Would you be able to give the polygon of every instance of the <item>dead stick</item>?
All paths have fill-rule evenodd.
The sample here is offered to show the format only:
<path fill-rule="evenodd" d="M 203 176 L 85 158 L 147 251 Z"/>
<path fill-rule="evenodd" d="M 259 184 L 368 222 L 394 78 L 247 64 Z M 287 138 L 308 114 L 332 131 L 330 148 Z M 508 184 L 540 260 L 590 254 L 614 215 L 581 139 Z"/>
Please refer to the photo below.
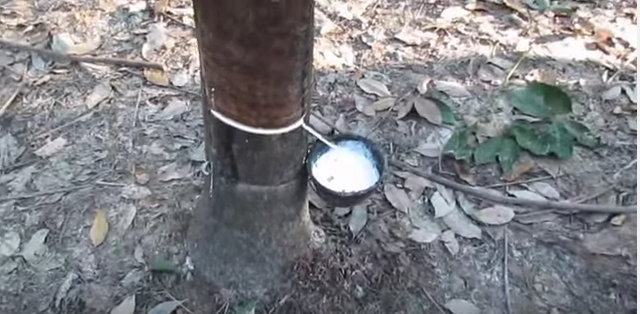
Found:
<path fill-rule="evenodd" d="M 509 284 L 508 273 L 508 258 L 509 252 L 508 247 L 509 249 L 508 242 L 508 228 L 505 227 L 503 241 L 504 239 L 504 272 L 503 276 L 504 284 L 504 289 L 506 302 L 507 314 L 512 314 L 512 309 L 511 304 Z"/>
<path fill-rule="evenodd" d="M 395 160 L 388 162 L 392 165 L 423 177 L 436 183 L 441 184 L 452 189 L 495 203 L 509 205 L 550 209 L 555 209 L 573 211 L 612 213 L 637 213 L 637 206 L 632 206 L 624 207 L 620 206 L 602 205 L 577 204 L 566 202 L 559 202 L 522 199 L 511 197 L 500 196 L 489 193 L 484 189 L 469 186 L 458 183 L 432 173 L 417 169 L 403 162 Z"/>
<path fill-rule="evenodd" d="M 60 193 L 65 193 L 81 189 L 88 188 L 92 187 L 94 185 L 81 185 L 77 186 L 74 186 L 66 188 L 59 189 L 46 191 L 42 191 L 33 193 L 25 194 L 20 194 L 11 196 L 1 197 L 0 202 L 2 202 L 21 199 L 25 199 L 43 196 Z"/>
<path fill-rule="evenodd" d="M 436 300 L 431 296 L 426 289 L 422 287 L 421 289 L 423 293 L 436 307 L 441 314 L 445 314 L 446 313 L 444 310 Z"/>
<path fill-rule="evenodd" d="M 38 48 L 28 45 L 13 42 L 2 39 L 0 39 L 0 46 L 3 46 L 19 50 L 27 51 L 36 53 L 40 55 L 54 59 L 63 60 L 74 62 L 79 62 L 99 64 L 103 64 L 125 66 L 140 68 L 151 68 L 161 70 L 165 69 L 162 64 L 138 60 L 134 60 L 118 58 L 98 57 L 89 57 L 70 55 L 59 53 L 51 50 Z"/>

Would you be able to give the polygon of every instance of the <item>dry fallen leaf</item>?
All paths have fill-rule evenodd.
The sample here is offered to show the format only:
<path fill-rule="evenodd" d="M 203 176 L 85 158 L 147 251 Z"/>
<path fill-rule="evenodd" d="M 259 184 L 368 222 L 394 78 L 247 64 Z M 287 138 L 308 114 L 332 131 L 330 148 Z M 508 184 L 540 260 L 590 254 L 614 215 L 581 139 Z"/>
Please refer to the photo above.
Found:
<path fill-rule="evenodd" d="M 118 223 L 117 228 L 120 232 L 124 232 L 130 227 L 134 220 L 137 212 L 136 206 L 132 204 L 121 204 L 118 208 L 119 215 L 119 219 Z"/>
<path fill-rule="evenodd" d="M 467 238 L 474 238 L 481 239 L 482 234 L 482 230 L 478 226 L 474 224 L 472 220 L 459 209 L 455 209 L 447 215 L 442 218 L 442 220 L 452 231 L 461 236 Z"/>
<path fill-rule="evenodd" d="M 468 164 L 464 162 L 460 161 L 454 161 L 454 169 L 458 177 L 466 182 L 471 185 L 474 186 L 476 185 L 476 179 L 474 174 Z"/>
<path fill-rule="evenodd" d="M 380 111 L 385 110 L 391 108 L 395 104 L 396 98 L 394 97 L 384 97 L 386 98 L 382 98 L 370 105 L 375 111 Z"/>
<path fill-rule="evenodd" d="M 185 301 L 167 301 L 156 305 L 148 311 L 148 314 L 170 314 L 174 312 L 178 306 L 179 306 Z"/>
<path fill-rule="evenodd" d="M 33 234 L 28 242 L 24 246 L 20 254 L 29 262 L 35 261 L 36 257 L 46 250 L 44 243 L 49 232 L 49 229 L 40 229 Z"/>
<path fill-rule="evenodd" d="M 96 210 L 95 215 L 92 226 L 90 230 L 90 238 L 94 246 L 98 246 L 103 243 L 106 238 L 109 228 L 107 220 L 106 213 L 102 210 Z"/>
<path fill-rule="evenodd" d="M 472 303 L 468 301 L 460 299 L 452 299 L 443 305 L 453 314 L 480 314 L 481 312 L 479 308 Z"/>
<path fill-rule="evenodd" d="M 144 77 L 150 82 L 157 85 L 164 86 L 168 86 L 169 84 L 169 78 L 167 74 L 164 70 L 145 68 L 143 72 Z"/>
<path fill-rule="evenodd" d="M 414 241 L 420 243 L 429 243 L 435 241 L 441 233 L 441 229 L 437 222 L 434 221 L 426 212 L 422 204 L 416 203 L 409 210 L 409 218 L 412 226 L 409 232 L 408 237 Z"/>
<path fill-rule="evenodd" d="M 18 140 L 9 133 L 0 138 L 0 170 L 11 165 L 21 156 L 25 149 L 25 148 L 20 145 L 19 144 Z"/>
<path fill-rule="evenodd" d="M 386 198 L 392 206 L 403 213 L 407 213 L 409 208 L 411 205 L 411 201 L 408 196 L 406 192 L 402 189 L 398 188 L 392 184 L 384 184 L 384 194 Z"/>
<path fill-rule="evenodd" d="M 47 158 L 52 156 L 59 152 L 65 146 L 67 142 L 63 137 L 59 137 L 54 140 L 47 143 L 43 146 L 34 152 L 34 154 L 38 156 L 43 158 Z"/>
<path fill-rule="evenodd" d="M 403 186 L 409 190 L 409 194 L 412 199 L 416 199 L 420 197 L 424 191 L 426 187 L 435 187 L 432 182 L 422 177 L 411 174 L 405 179 Z"/>
<path fill-rule="evenodd" d="M 355 108 L 360 112 L 366 115 L 371 117 L 375 116 L 376 112 L 374 108 L 371 105 L 371 103 L 368 98 L 357 95 L 354 95 Z"/>
<path fill-rule="evenodd" d="M 159 181 L 164 182 L 185 178 L 188 175 L 190 170 L 190 166 L 186 165 L 179 168 L 177 162 L 173 162 L 158 169 L 158 175 L 157 177 Z"/>
<path fill-rule="evenodd" d="M 135 305 L 136 303 L 135 298 L 135 294 L 126 298 L 118 305 L 111 310 L 110 314 L 133 314 L 135 310 Z"/>
<path fill-rule="evenodd" d="M 358 205 L 352 209 L 348 224 L 351 232 L 354 236 L 358 234 L 362 229 L 366 225 L 368 217 L 367 210 L 366 206 L 362 205 Z"/>
<path fill-rule="evenodd" d="M 527 159 L 521 159 L 517 161 L 510 173 L 503 174 L 501 179 L 508 182 L 511 182 L 516 180 L 533 169 L 535 165 L 534 161 Z"/>
<path fill-rule="evenodd" d="M 620 85 L 616 85 L 607 89 L 601 93 L 601 97 L 604 101 L 616 99 L 621 96 L 622 91 L 622 87 Z"/>
<path fill-rule="evenodd" d="M 20 237 L 18 233 L 14 231 L 10 231 L 0 236 L 0 262 L 2 262 L 5 257 L 9 257 L 16 253 L 20 245 L 21 241 Z"/>
<path fill-rule="evenodd" d="M 447 94 L 452 97 L 471 97 L 471 95 L 467 89 L 461 84 L 456 82 L 440 81 L 434 81 L 434 85 L 436 89 L 441 91 Z"/>
<path fill-rule="evenodd" d="M 397 113 L 396 119 L 401 119 L 405 117 L 410 113 L 413 108 L 413 102 L 411 101 L 404 101 L 399 105 L 395 107 L 394 106 L 394 111 L 398 112 Z"/>
<path fill-rule="evenodd" d="M 432 194 L 430 201 L 434 209 L 436 218 L 444 217 L 450 213 L 456 208 L 455 203 L 450 203 L 442 196 L 440 192 L 437 191 Z"/>
<path fill-rule="evenodd" d="M 382 83 L 378 81 L 368 78 L 364 78 L 357 81 L 357 85 L 365 92 L 369 94 L 373 94 L 382 97 L 387 97 L 391 96 L 391 94 L 386 86 Z"/>
<path fill-rule="evenodd" d="M 527 185 L 527 188 L 538 193 L 543 196 L 549 199 L 552 199 L 557 200 L 561 198 L 560 194 L 553 186 L 548 183 L 544 182 L 534 182 Z"/>
<path fill-rule="evenodd" d="M 85 101 L 86 104 L 89 109 L 93 108 L 101 102 L 106 99 L 111 95 L 112 87 L 109 81 L 105 80 L 95 86 L 92 92 L 87 97 Z"/>
<path fill-rule="evenodd" d="M 157 118 L 163 120 L 170 120 L 177 116 L 179 116 L 184 113 L 188 111 L 189 107 L 186 101 L 174 98 L 169 101 L 167 106 L 158 114 Z"/>
<path fill-rule="evenodd" d="M 135 200 L 139 200 L 150 195 L 151 195 L 151 191 L 146 187 L 134 184 L 128 184 L 124 186 L 123 185 L 121 192 L 121 196 L 126 199 Z"/>
<path fill-rule="evenodd" d="M 421 144 L 412 150 L 426 157 L 435 158 L 439 157 L 441 155 L 442 147 L 439 143 L 427 143 L 429 142 Z"/>
<path fill-rule="evenodd" d="M 456 255 L 459 251 L 460 247 L 458 242 L 456 238 L 455 237 L 455 233 L 451 230 L 446 230 L 448 231 L 444 231 L 440 236 L 440 239 L 443 243 L 451 255 Z"/>
<path fill-rule="evenodd" d="M 429 89 L 429 85 L 431 82 L 432 81 L 431 78 L 427 77 L 426 77 L 418 84 L 416 88 L 418 92 L 422 95 L 426 94 L 427 93 Z"/>
<path fill-rule="evenodd" d="M 431 123 L 437 125 L 442 125 L 442 114 L 440 109 L 436 103 L 429 99 L 426 99 L 422 97 L 413 97 L 412 99 L 413 105 L 419 115 L 424 118 Z"/>
<path fill-rule="evenodd" d="M 512 208 L 507 207 L 505 206 L 498 205 L 478 210 L 474 214 L 475 218 L 484 223 L 490 225 L 499 225 L 504 224 L 510 222 L 514 218 L 515 214 Z"/>
<path fill-rule="evenodd" d="M 508 190 L 507 193 L 517 198 L 531 200 L 542 201 L 546 201 L 546 198 L 536 193 L 530 191 L 522 190 Z"/>

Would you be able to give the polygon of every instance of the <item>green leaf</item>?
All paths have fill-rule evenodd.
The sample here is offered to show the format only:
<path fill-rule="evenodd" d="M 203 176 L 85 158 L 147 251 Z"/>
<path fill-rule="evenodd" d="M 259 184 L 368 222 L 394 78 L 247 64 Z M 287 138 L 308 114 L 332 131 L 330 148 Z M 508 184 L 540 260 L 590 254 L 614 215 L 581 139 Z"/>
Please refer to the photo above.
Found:
<path fill-rule="evenodd" d="M 570 157 L 573 153 L 573 137 L 571 133 L 566 129 L 562 123 L 554 122 L 549 125 L 550 145 L 550 151 L 560 158 L 566 158 Z"/>
<path fill-rule="evenodd" d="M 452 108 L 450 104 L 449 98 L 446 94 L 439 91 L 434 91 L 429 93 L 427 99 L 432 100 L 439 108 L 441 112 L 442 119 L 442 123 L 451 125 L 455 124 L 455 117 Z"/>
<path fill-rule="evenodd" d="M 455 117 L 453 111 L 449 105 L 445 102 L 441 100 L 434 98 L 429 97 L 429 99 L 433 100 L 439 108 L 441 112 L 442 118 L 442 123 L 447 124 L 451 125 L 455 124 Z"/>
<path fill-rule="evenodd" d="M 502 137 L 495 137 L 497 138 L 492 138 L 479 145 L 475 150 L 474 155 L 474 161 L 476 165 L 491 163 L 496 161 L 496 158 L 500 152 L 503 139 Z"/>
<path fill-rule="evenodd" d="M 531 9 L 539 11 L 543 11 L 547 9 L 551 6 L 551 4 L 549 0 L 528 0 L 530 1 L 526 1 L 526 3 Z"/>
<path fill-rule="evenodd" d="M 233 312 L 235 314 L 254 314 L 257 303 L 257 301 L 253 300 L 245 303 L 237 307 Z"/>
<path fill-rule="evenodd" d="M 548 118 L 557 115 L 572 113 L 570 97 L 558 87 L 539 82 L 531 82 L 527 87 L 510 90 L 508 94 L 509 103 L 524 114 L 540 118 Z"/>
<path fill-rule="evenodd" d="M 498 156 L 498 159 L 503 172 L 504 173 L 509 173 L 512 171 L 515 164 L 518 160 L 520 155 L 520 149 L 518 145 L 514 139 L 509 137 L 510 138 L 504 138 L 501 144 L 500 149 Z"/>
<path fill-rule="evenodd" d="M 591 148 L 598 146 L 599 142 L 598 138 L 590 131 L 588 127 L 578 122 L 570 120 L 563 121 L 564 126 L 571 135 L 573 135 L 578 143 L 584 146 Z"/>
<path fill-rule="evenodd" d="M 510 132 L 515 138 L 518 145 L 534 154 L 543 156 L 548 154 L 550 151 L 550 143 L 547 129 L 544 124 L 540 123 L 535 124 L 524 121 L 516 121 L 511 125 Z"/>
<path fill-rule="evenodd" d="M 447 143 L 444 148 L 444 153 L 451 155 L 458 160 L 466 160 L 470 158 L 473 154 L 473 150 L 469 143 L 471 132 L 470 130 L 465 128 L 466 129 L 456 130 Z"/>
<path fill-rule="evenodd" d="M 177 272 L 177 269 L 175 265 L 171 262 L 167 260 L 161 259 L 155 259 L 149 264 L 149 268 L 151 271 L 158 272 L 172 273 Z"/>

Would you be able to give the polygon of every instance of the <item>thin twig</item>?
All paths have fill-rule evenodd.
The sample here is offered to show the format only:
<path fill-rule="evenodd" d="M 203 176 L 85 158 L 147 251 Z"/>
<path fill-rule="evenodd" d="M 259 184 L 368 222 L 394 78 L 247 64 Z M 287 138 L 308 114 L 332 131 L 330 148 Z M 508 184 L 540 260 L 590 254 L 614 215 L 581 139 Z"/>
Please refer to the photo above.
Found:
<path fill-rule="evenodd" d="M 52 134 L 63 129 L 73 125 L 81 121 L 92 114 L 96 107 L 93 108 L 88 110 L 87 110 L 77 117 L 69 122 L 57 127 L 47 131 L 44 131 L 35 135 L 33 138 L 34 140 L 42 138 Z"/>
<path fill-rule="evenodd" d="M 598 198 L 611 191 L 616 187 L 615 184 L 611 184 L 611 185 L 605 188 L 604 188 L 597 192 L 591 194 L 587 196 L 578 197 L 572 200 L 573 202 L 580 203 L 584 203 L 595 199 Z"/>
<path fill-rule="evenodd" d="M 531 48 L 525 52 L 524 51 L 515 64 L 508 73 L 505 78 L 501 85 L 503 87 L 507 85 L 511 77 L 515 72 L 524 59 L 526 58 Z"/>
<path fill-rule="evenodd" d="M 417 169 L 403 162 L 396 160 L 391 160 L 389 164 L 413 173 L 436 183 L 438 183 L 450 188 L 482 199 L 491 202 L 500 204 L 551 209 L 567 210 L 574 211 L 612 213 L 637 213 L 637 206 L 628 206 L 628 207 L 608 205 L 600 205 L 578 204 L 572 203 L 523 199 L 511 197 L 500 196 L 489 193 L 486 189 L 473 187 L 455 182 L 435 174 Z"/>
<path fill-rule="evenodd" d="M 504 282 L 504 289 L 506 302 L 507 314 L 511 314 L 512 312 L 510 294 L 508 274 L 508 257 L 509 253 L 508 246 L 508 228 L 505 227 L 504 232 L 504 268 L 504 272 L 503 276 Z"/>
<path fill-rule="evenodd" d="M 2 117 L 6 112 L 17 96 L 21 91 L 25 85 L 25 83 L 24 78 L 23 80 L 16 88 L 14 92 L 5 102 L 0 109 L 0 117 Z"/>
<path fill-rule="evenodd" d="M 507 182 L 500 183 L 483 186 L 485 188 L 493 188 L 509 186 L 514 185 L 520 185 L 530 183 L 547 180 L 550 179 L 558 178 L 558 177 L 566 175 L 567 174 L 562 174 L 560 175 L 555 177 L 551 176 L 546 176 L 529 179 L 517 181 Z"/>
<path fill-rule="evenodd" d="M 60 193 L 65 193 L 82 189 L 89 188 L 95 186 L 92 184 L 87 185 L 82 185 L 74 186 L 66 188 L 59 189 L 25 194 L 19 194 L 10 196 L 0 197 L 0 202 L 10 201 L 13 200 L 26 199 L 43 196 Z"/>
<path fill-rule="evenodd" d="M 38 48 L 28 45 L 18 43 L 2 39 L 0 39 L 0 46 L 3 46 L 19 50 L 33 52 L 45 57 L 53 59 L 75 62 L 80 63 L 80 62 L 98 64 L 103 64 L 134 67 L 139 68 L 150 68 L 162 70 L 164 69 L 162 64 L 138 60 L 134 60 L 119 58 L 97 57 L 90 57 L 70 55 L 59 53 L 52 50 Z"/>
<path fill-rule="evenodd" d="M 421 287 L 421 289 L 423 293 L 436 307 L 441 314 L 445 314 L 447 313 L 440 305 L 431 295 L 425 288 Z"/>
<path fill-rule="evenodd" d="M 166 290 L 164 290 L 165 294 L 173 301 L 178 303 L 178 306 L 185 310 L 186 313 L 193 314 L 195 313 L 192 311 L 183 304 L 187 301 L 186 299 L 181 301 L 177 300 L 173 295 Z"/>
<path fill-rule="evenodd" d="M 616 180 L 617 180 L 621 173 L 628 170 L 637 164 L 637 158 L 635 159 L 624 167 L 620 169 L 613 175 L 613 179 Z"/>

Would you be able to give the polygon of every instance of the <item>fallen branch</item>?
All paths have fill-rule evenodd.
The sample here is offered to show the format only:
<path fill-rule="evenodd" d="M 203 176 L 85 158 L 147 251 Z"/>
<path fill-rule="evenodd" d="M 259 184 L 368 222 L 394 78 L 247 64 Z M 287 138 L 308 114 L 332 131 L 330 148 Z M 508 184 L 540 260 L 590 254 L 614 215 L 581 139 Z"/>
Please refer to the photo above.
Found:
<path fill-rule="evenodd" d="M 15 91 L 11 95 L 0 108 L 0 117 L 4 116 L 4 115 L 23 88 L 25 84 L 23 80 L 16 88 Z"/>
<path fill-rule="evenodd" d="M 66 193 L 82 189 L 93 187 L 93 185 L 78 185 L 80 186 L 75 186 L 53 190 L 43 191 L 33 193 L 12 195 L 12 196 L 0 197 L 0 203 L 2 202 L 14 200 L 25 199 L 49 195 L 61 193 Z"/>
<path fill-rule="evenodd" d="M 503 259 L 504 264 L 503 269 L 504 273 L 503 274 L 504 288 L 507 314 L 512 314 L 512 310 L 509 285 L 509 280 L 508 273 L 509 275 L 508 264 L 509 247 L 508 240 L 508 230 L 505 226 L 503 239 L 504 241 L 504 261 Z"/>
<path fill-rule="evenodd" d="M 550 209 L 555 209 L 569 211 L 596 212 L 605 213 L 637 213 L 637 206 L 627 206 L 629 207 L 606 205 L 600 205 L 578 204 L 567 202 L 541 201 L 494 195 L 482 188 L 478 188 L 466 185 L 460 184 L 435 174 L 417 169 L 403 162 L 392 159 L 389 163 L 394 166 L 410 172 L 434 182 L 450 188 L 482 199 L 488 201 L 499 204 Z"/>
<path fill-rule="evenodd" d="M 0 46 L 3 46 L 19 50 L 33 52 L 45 57 L 53 59 L 75 62 L 79 63 L 80 62 L 98 64 L 103 64 L 143 68 L 149 68 L 163 70 L 164 68 L 162 64 L 138 60 L 134 60 L 118 58 L 98 57 L 90 57 L 70 55 L 56 52 L 52 50 L 38 48 L 28 45 L 13 42 L 2 39 L 0 39 Z"/>

